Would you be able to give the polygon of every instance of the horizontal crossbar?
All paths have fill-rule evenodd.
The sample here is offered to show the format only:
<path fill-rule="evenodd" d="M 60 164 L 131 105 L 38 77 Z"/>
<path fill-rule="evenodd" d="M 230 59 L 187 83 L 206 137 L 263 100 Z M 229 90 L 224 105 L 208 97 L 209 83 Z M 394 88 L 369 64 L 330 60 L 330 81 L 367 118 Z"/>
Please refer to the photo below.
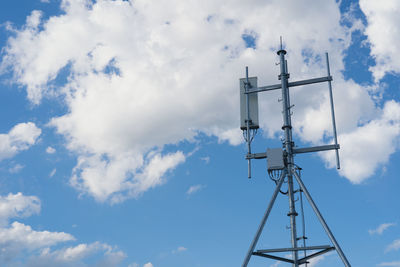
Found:
<path fill-rule="evenodd" d="M 328 145 L 312 147 L 304 148 L 294 148 L 293 151 L 294 154 L 307 153 L 312 152 L 316 152 L 329 150 L 333 150 L 340 149 L 340 145 L 338 144 L 339 145 L 332 144 L 334 145 Z"/>
<path fill-rule="evenodd" d="M 251 154 L 247 154 L 246 156 L 246 159 L 262 159 L 267 158 L 267 157 L 266 153 L 255 153 Z"/>
<path fill-rule="evenodd" d="M 276 260 L 291 263 L 295 263 L 295 261 L 293 260 L 278 256 L 266 254 L 266 253 L 275 252 L 288 252 L 292 251 L 313 250 L 322 250 L 305 257 L 298 260 L 297 262 L 299 265 L 307 263 L 307 260 L 323 254 L 335 249 L 334 247 L 330 246 L 326 245 L 328 246 L 312 246 L 308 247 L 288 248 L 273 249 L 259 250 L 257 251 L 252 253 L 252 255 L 258 256 L 262 257 Z"/>
<path fill-rule="evenodd" d="M 306 247 L 288 248 L 283 248 L 271 249 L 257 250 L 257 253 L 265 253 L 282 252 L 301 251 L 307 250 L 311 250 L 328 249 L 332 247 L 328 245 L 323 245 L 321 246 L 314 246 Z"/>
<path fill-rule="evenodd" d="M 288 87 L 302 86 L 303 85 L 318 83 L 322 82 L 333 81 L 332 76 L 328 76 L 324 77 L 316 78 L 298 81 L 288 83 Z M 279 89 L 281 89 L 281 84 L 273 84 L 275 85 L 264 86 L 251 89 L 246 92 L 244 92 L 248 94 L 261 92 L 265 91 L 269 91 Z"/>

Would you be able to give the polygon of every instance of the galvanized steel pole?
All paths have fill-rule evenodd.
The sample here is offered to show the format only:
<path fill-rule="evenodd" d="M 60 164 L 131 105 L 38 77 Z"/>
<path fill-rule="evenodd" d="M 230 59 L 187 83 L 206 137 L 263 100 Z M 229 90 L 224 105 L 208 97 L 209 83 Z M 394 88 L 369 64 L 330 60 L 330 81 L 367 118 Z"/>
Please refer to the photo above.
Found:
<path fill-rule="evenodd" d="M 251 145 L 250 126 L 250 115 L 249 94 L 246 94 L 246 103 L 247 121 L 246 119 L 247 134 L 246 132 L 247 138 L 248 154 L 251 154 Z M 246 66 L 246 77 L 245 92 L 247 93 L 249 89 L 250 83 L 249 84 L 248 70 L 248 66 Z M 251 159 L 248 159 L 248 178 L 251 178 Z"/>
<path fill-rule="evenodd" d="M 333 132 L 335 145 L 337 145 L 338 144 L 336 127 L 335 114 L 334 110 L 333 97 L 331 81 L 329 80 L 328 82 L 330 98 L 331 113 L 332 121 Z M 330 73 L 329 60 L 328 54 L 326 51 L 326 57 L 327 73 L 328 77 L 330 77 Z M 338 149 L 336 149 L 336 161 L 337 169 L 340 169 L 340 165 L 339 154 Z"/>
<path fill-rule="evenodd" d="M 287 155 L 287 173 L 288 189 L 289 207 L 289 211 L 288 216 L 290 216 L 291 240 L 292 248 L 297 249 L 297 238 L 296 219 L 297 213 L 295 209 L 294 193 L 293 184 L 293 177 L 292 172 L 294 164 L 293 157 L 293 148 L 292 133 L 290 105 L 290 98 L 288 86 L 288 81 L 289 75 L 287 71 L 287 63 L 285 59 L 286 50 L 280 49 L 277 53 L 280 57 L 280 68 L 281 72 L 279 76 L 281 82 L 282 94 L 283 116 L 284 126 L 283 124 L 282 128 L 285 134 L 284 145 Z M 292 254 L 292 258 L 294 262 L 292 266 L 294 267 L 298 267 L 298 251 L 293 249 Z"/>

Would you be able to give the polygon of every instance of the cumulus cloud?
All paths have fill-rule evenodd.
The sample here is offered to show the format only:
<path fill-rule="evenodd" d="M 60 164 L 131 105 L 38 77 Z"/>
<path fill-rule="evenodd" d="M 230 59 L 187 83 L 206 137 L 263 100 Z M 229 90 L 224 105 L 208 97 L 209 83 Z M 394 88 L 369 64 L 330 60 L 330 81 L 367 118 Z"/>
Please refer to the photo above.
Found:
<path fill-rule="evenodd" d="M 340 24 L 341 16 L 336 0 L 320 2 L 304 0 L 286 5 L 284 1 L 225 2 L 208 0 L 197 3 L 185 1 L 140 1 L 104 0 L 100 1 L 62 0 L 61 5 L 64 13 L 44 20 L 40 11 L 33 11 L 21 29 L 11 29 L 13 36 L 9 38 L 3 54 L 2 71 L 12 70 L 14 82 L 26 87 L 29 100 L 38 105 L 43 97 L 62 95 L 69 112 L 59 117 L 52 118 L 49 124 L 65 137 L 68 149 L 77 154 L 78 162 L 72 173 L 71 184 L 85 194 L 89 194 L 99 201 L 117 202 L 130 197 L 136 197 L 147 190 L 164 182 L 163 176 L 184 161 L 185 155 L 179 151 L 165 150 L 166 145 L 178 145 L 183 141 L 194 142 L 199 133 L 216 136 L 219 141 L 236 145 L 243 141 L 238 126 L 238 79 L 244 76 L 244 66 L 249 65 L 251 75 L 258 75 L 260 84 L 276 82 L 277 68 L 273 63 L 277 60 L 275 52 L 281 34 L 285 31 L 290 73 L 293 80 L 326 75 L 321 57 L 326 50 L 330 51 L 337 105 L 338 125 L 344 142 L 362 126 L 375 118 L 379 110 L 365 88 L 342 77 L 344 50 L 350 45 L 352 29 Z M 323 143 L 331 136 L 328 97 L 326 86 L 316 85 L 291 91 L 294 105 L 296 134 L 305 142 Z M 260 123 L 267 136 L 275 138 L 281 127 L 279 93 L 260 96 Z M 366 163 L 355 156 L 359 148 L 349 144 L 346 153 L 343 149 L 343 175 L 356 183 L 373 174 L 376 168 L 354 171 L 348 167 L 354 160 L 356 167 Z M 267 27 L 259 21 L 278 20 L 283 11 L 287 16 L 287 23 Z M 378 146 L 380 157 L 380 164 L 384 164 L 391 153 Z M 64 84 L 55 84 L 60 71 L 69 75 Z M 244 40 L 250 36 L 252 40 L 251 46 Z M 389 142 L 394 142 L 396 135 L 392 133 Z"/>
<path fill-rule="evenodd" d="M 8 224 L 8 220 L 11 218 L 21 218 L 28 217 L 32 215 L 40 213 L 41 205 L 40 200 L 34 196 L 25 196 L 20 192 L 16 194 L 9 193 L 7 196 L 0 196 L 0 226 L 4 226 L 4 225 Z"/>
<path fill-rule="evenodd" d="M 378 3 L 376 1 L 360 0 L 359 5 L 366 17 L 368 24 L 365 30 L 365 34 L 367 35 L 371 50 L 371 54 L 375 57 L 376 65 L 371 67 L 374 77 L 378 82 L 387 72 L 400 72 L 400 59 L 398 55 L 400 51 L 398 44 L 400 40 L 400 31 L 398 26 L 400 23 L 400 19 L 398 15 L 400 11 L 400 5 L 399 1 L 393 0 L 388 0 Z"/>
<path fill-rule="evenodd" d="M 116 250 L 109 245 L 98 242 L 96 242 L 89 244 L 80 244 L 72 247 L 68 247 L 52 251 L 50 248 L 46 248 L 41 251 L 40 254 L 30 258 L 29 262 L 26 266 L 35 267 L 57 266 L 64 267 L 70 267 L 89 266 L 82 261 L 87 258 L 100 253 L 100 260 L 96 262 L 93 266 L 102 266 L 106 267 L 108 266 L 113 267 L 118 266 L 121 262 L 126 256 L 123 252 Z"/>
<path fill-rule="evenodd" d="M 15 251 L 20 251 L 25 249 L 32 250 L 45 247 L 54 245 L 60 242 L 70 241 L 75 239 L 71 235 L 61 232 L 35 231 L 29 226 L 18 222 L 13 222 L 9 227 L 0 229 L 0 236 L 1 238 L 0 245 L 2 249 L 2 257 L 6 258 L 15 253 Z"/>
<path fill-rule="evenodd" d="M 372 229 L 368 230 L 369 234 L 371 235 L 376 234 L 380 235 L 386 230 L 390 227 L 397 225 L 394 223 L 384 223 L 380 225 L 375 229 Z"/>
<path fill-rule="evenodd" d="M 16 125 L 6 134 L 0 134 L 0 160 L 13 157 L 19 152 L 27 149 L 36 143 L 42 131 L 32 122 L 27 123 L 20 123 Z"/>
<path fill-rule="evenodd" d="M 113 203 L 122 201 L 127 197 L 136 197 L 149 189 L 162 184 L 166 181 L 163 178 L 166 173 L 174 168 L 186 159 L 182 152 L 178 152 L 165 155 L 157 153 L 150 156 L 145 165 L 143 165 L 140 156 L 122 154 L 112 158 L 100 157 L 96 155 L 87 157 L 83 156 L 78 159 L 78 164 L 75 168 L 71 180 L 71 184 L 82 192 L 88 192 L 99 201 L 104 201 L 109 200 Z"/>
<path fill-rule="evenodd" d="M 388 162 L 390 155 L 397 151 L 399 145 L 400 125 L 400 104 L 394 101 L 387 101 L 382 110 L 378 110 L 378 117 L 368 122 L 351 132 L 340 135 L 339 138 L 341 145 L 340 153 L 342 160 L 342 169 L 339 173 L 348 178 L 354 183 L 359 183 L 375 172 L 379 166 L 381 166 Z M 323 155 L 327 160 L 332 168 L 335 163 L 333 154 L 324 153 Z"/>
<path fill-rule="evenodd" d="M 82 266 L 88 266 L 85 262 L 90 258 L 96 257 L 98 259 L 95 266 L 117 266 L 126 256 L 123 252 L 106 244 L 100 242 L 96 242 L 89 244 L 81 244 L 53 249 L 51 248 L 59 244 L 77 240 L 72 235 L 64 232 L 36 231 L 31 226 L 15 221 L 10 224 L 7 222 L 12 218 L 20 218 L 27 217 L 40 212 L 40 200 L 34 196 L 25 196 L 21 193 L 14 194 L 10 194 L 6 196 L 0 196 L 0 264 L 10 266 L 24 262 L 24 266 L 40 267 L 51 266 L 73 267 Z"/>

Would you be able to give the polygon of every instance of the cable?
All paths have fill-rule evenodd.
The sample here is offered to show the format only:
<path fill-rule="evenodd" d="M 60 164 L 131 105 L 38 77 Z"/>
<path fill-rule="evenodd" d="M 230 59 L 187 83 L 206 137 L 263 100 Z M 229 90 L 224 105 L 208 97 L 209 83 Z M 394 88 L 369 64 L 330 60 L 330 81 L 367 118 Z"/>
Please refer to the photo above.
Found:
<path fill-rule="evenodd" d="M 302 230 L 303 236 L 302 234 L 303 243 L 303 247 L 306 247 L 306 240 L 307 238 L 305 232 L 306 232 L 305 219 L 304 212 L 303 197 L 303 191 L 299 187 L 300 197 L 301 212 L 302 224 Z M 302 168 L 297 165 L 295 165 L 298 172 L 299 177 L 301 177 L 301 172 Z M 307 257 L 307 253 L 305 249 L 304 252 L 304 257 Z M 305 265 L 307 267 L 307 262 L 306 260 Z"/>
<path fill-rule="evenodd" d="M 277 185 L 281 177 L 283 177 L 283 175 L 284 171 L 281 169 L 277 169 L 273 170 L 268 170 L 268 174 L 271 180 Z M 284 192 L 281 190 L 279 190 L 281 194 L 286 195 L 288 194 L 288 191 Z"/>

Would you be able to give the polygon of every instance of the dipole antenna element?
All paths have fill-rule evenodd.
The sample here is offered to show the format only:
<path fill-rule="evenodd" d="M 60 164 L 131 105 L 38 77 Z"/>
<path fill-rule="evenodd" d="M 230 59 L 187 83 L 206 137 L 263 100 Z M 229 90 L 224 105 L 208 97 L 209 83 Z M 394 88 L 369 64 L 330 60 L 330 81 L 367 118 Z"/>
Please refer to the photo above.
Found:
<path fill-rule="evenodd" d="M 335 115 L 330 71 L 328 53 L 326 55 L 327 76 L 297 81 L 289 82 L 288 64 L 285 58 L 286 52 L 283 48 L 281 37 L 280 42 L 280 49 L 277 53 L 279 57 L 280 73 L 278 77 L 280 83 L 261 87 L 257 86 L 257 77 L 249 77 L 248 67 L 246 67 L 246 76 L 240 80 L 240 101 L 241 127 L 248 151 L 245 158 L 248 162 L 248 177 L 251 178 L 251 159 L 267 159 L 268 174 L 276 185 L 270 201 L 244 260 L 242 267 L 247 267 L 251 257 L 256 256 L 291 263 L 293 267 L 297 267 L 303 264 L 307 267 L 308 260 L 335 249 L 345 267 L 351 266 L 303 182 L 300 173 L 301 168 L 294 162 L 294 156 L 298 154 L 331 150 L 335 150 L 337 169 L 341 168 L 338 151 L 340 147 L 337 138 Z M 328 82 L 334 144 L 301 148 L 295 147 L 292 135 L 291 109 L 289 88 L 317 83 Z M 251 144 L 259 126 L 258 119 L 258 93 L 271 91 L 280 89 L 282 94 L 282 104 L 283 124 L 282 128 L 284 135 L 281 148 L 267 149 L 266 153 L 252 153 Z M 291 246 L 287 248 L 273 248 L 256 250 L 256 246 L 279 192 L 288 197 L 289 203 L 289 210 L 291 237 Z M 300 199 L 303 193 L 331 241 L 332 245 L 307 246 L 306 243 L 304 214 L 302 213 L 303 236 L 298 236 L 296 219 L 297 215 L 295 201 L 295 194 L 300 194 Z M 273 253 L 287 253 L 291 253 L 291 258 L 270 254 Z M 287 183 L 287 192 L 282 192 L 281 188 L 283 183 Z M 302 247 L 297 244 L 299 240 L 303 241 Z M 303 256 L 299 257 L 299 252 L 303 252 Z M 296 185 L 298 189 L 294 190 Z"/>

